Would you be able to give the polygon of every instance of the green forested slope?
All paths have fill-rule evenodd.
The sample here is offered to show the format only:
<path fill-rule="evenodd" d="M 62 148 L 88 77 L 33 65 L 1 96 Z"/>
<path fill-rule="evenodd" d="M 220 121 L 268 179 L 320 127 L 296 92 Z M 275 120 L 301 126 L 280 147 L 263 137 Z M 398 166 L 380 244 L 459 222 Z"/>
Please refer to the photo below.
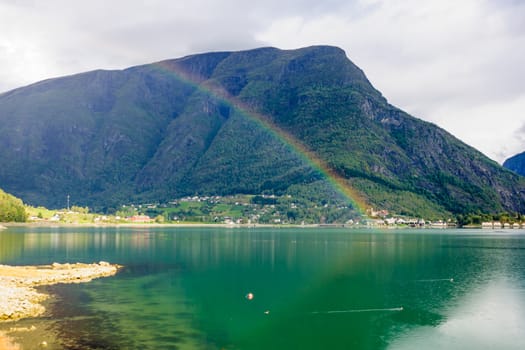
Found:
<path fill-rule="evenodd" d="M 368 205 L 404 214 L 421 215 L 476 212 L 525 211 L 525 181 L 433 124 L 421 121 L 388 104 L 387 100 L 369 83 L 363 72 L 350 61 L 342 50 L 334 47 L 317 46 L 289 51 L 267 48 L 246 51 L 203 54 L 136 67 L 121 71 L 98 71 L 45 81 L 0 95 L 0 183 L 5 189 L 32 204 L 63 207 L 68 193 L 76 204 L 101 209 L 110 209 L 132 201 L 159 201 L 191 194 L 292 193 L 321 199 L 334 193 L 322 193 L 310 185 L 326 178 L 281 135 L 285 134 L 307 149 L 360 193 Z"/>
<path fill-rule="evenodd" d="M 19 199 L 7 193 L 0 189 L 0 222 L 26 222 L 27 216 L 23 202 Z"/>

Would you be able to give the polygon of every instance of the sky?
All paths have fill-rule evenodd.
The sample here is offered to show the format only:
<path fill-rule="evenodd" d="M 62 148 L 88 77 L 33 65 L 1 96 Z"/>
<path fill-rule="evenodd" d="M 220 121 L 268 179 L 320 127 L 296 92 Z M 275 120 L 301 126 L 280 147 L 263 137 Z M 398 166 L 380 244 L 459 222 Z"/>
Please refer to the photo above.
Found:
<path fill-rule="evenodd" d="M 393 104 L 414 116 L 434 123 L 500 163 L 510 156 L 525 151 L 525 0 L 289 0 L 250 1 L 246 0 L 141 0 L 0 0 L 0 92 L 27 85 L 44 79 L 98 69 L 120 69 L 201 52 L 250 49 L 265 46 L 289 49 L 322 44 L 339 46 L 344 49 L 349 59 L 361 68 L 375 87 Z"/>

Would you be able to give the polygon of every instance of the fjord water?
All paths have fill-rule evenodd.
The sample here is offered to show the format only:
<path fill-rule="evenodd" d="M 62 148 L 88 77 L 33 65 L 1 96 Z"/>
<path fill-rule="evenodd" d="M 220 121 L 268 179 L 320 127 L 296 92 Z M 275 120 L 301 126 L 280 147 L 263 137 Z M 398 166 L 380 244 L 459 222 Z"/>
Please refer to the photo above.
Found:
<path fill-rule="evenodd" d="M 423 349 L 525 349 L 525 231 L 437 230 L 378 230 L 290 228 L 283 229 L 165 228 L 55 228 L 16 227 L 0 232 L 0 264 L 20 265 L 77 262 L 110 261 L 124 266 L 117 276 L 96 280 L 86 284 L 59 285 L 45 289 L 56 296 L 44 318 L 20 321 L 19 326 L 37 325 L 37 332 L 13 334 L 27 349 L 46 336 L 49 349 Z M 248 293 L 253 293 L 253 300 L 246 297 Z M 13 326 L 3 324 L 0 330 Z"/>

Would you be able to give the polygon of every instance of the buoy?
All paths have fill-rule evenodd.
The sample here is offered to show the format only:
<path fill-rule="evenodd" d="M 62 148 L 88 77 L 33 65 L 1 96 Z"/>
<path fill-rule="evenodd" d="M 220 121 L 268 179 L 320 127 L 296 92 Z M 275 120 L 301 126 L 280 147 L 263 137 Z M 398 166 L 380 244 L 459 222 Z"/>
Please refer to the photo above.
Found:
<path fill-rule="evenodd" d="M 245 296 L 247 300 L 253 300 L 254 296 L 253 293 L 249 292 L 249 293 L 245 295 L 247 296 Z"/>

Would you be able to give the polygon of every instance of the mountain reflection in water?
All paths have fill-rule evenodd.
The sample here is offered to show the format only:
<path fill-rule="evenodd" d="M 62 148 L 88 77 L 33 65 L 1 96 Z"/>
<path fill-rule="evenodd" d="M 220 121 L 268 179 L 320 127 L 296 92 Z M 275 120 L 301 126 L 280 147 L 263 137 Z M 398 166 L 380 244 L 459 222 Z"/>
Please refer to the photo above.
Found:
<path fill-rule="evenodd" d="M 500 233 L 477 230 L 418 230 L 280 229 L 164 228 L 44 228 L 16 227 L 0 232 L 0 264 L 48 264 L 52 262 L 90 262 L 103 260 L 126 266 L 117 276 L 81 285 L 58 286 L 48 289 L 56 296 L 47 318 L 29 321 L 50 332 L 57 338 L 57 349 L 179 348 L 210 349 L 349 349 L 410 349 L 433 348 L 460 349 L 524 349 L 525 343 L 525 250 L 516 248 L 525 247 L 525 231 L 517 230 Z M 18 335 L 23 346 L 25 335 Z M 0 324 L 0 331 L 10 328 Z"/>

